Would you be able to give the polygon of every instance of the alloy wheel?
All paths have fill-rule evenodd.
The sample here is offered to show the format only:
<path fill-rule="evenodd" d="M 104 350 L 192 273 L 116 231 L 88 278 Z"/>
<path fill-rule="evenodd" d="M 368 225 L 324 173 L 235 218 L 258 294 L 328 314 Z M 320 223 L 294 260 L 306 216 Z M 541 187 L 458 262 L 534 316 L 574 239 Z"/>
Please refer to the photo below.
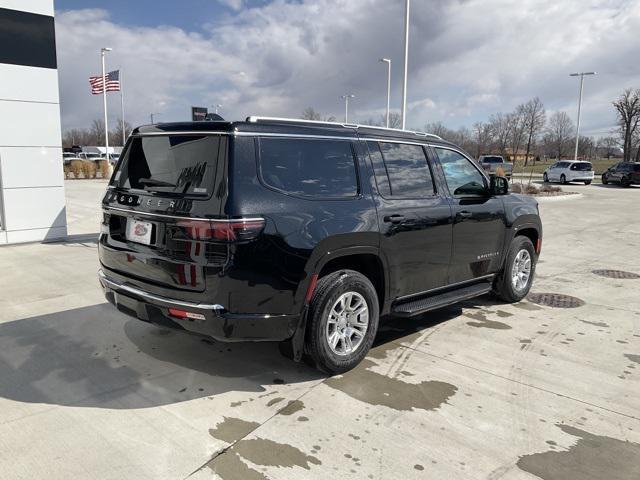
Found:
<path fill-rule="evenodd" d="M 532 263 L 531 256 L 528 250 L 522 249 L 517 254 L 514 260 L 512 268 L 512 286 L 517 291 L 522 291 L 527 287 L 531 274 L 531 269 Z"/>
<path fill-rule="evenodd" d="M 361 294 L 351 291 L 343 294 L 336 300 L 330 311 L 325 331 L 326 342 L 333 353 L 340 356 L 345 356 L 356 352 L 363 342 L 369 325 L 369 309 L 365 299 Z"/>

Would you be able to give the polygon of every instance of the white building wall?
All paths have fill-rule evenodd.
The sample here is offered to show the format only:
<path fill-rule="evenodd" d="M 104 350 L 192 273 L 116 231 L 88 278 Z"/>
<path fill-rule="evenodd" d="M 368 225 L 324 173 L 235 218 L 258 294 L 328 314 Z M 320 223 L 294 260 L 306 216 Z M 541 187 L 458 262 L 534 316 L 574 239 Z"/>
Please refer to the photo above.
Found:
<path fill-rule="evenodd" d="M 44 67 L 36 65 L 43 63 L 41 52 L 26 47 L 17 53 L 7 48 L 22 48 L 20 43 L 14 47 L 10 47 L 5 43 L 0 50 L 0 244 L 47 240 L 65 237 L 67 233 L 66 223 L 57 68 L 55 64 Z M 53 23 L 53 0 L 0 0 L 0 30 L 3 20 L 16 22 L 14 15 L 19 15 L 18 21 Z M 19 11 L 37 15 L 20 15 Z M 29 61 L 30 56 L 34 59 L 33 64 Z"/>

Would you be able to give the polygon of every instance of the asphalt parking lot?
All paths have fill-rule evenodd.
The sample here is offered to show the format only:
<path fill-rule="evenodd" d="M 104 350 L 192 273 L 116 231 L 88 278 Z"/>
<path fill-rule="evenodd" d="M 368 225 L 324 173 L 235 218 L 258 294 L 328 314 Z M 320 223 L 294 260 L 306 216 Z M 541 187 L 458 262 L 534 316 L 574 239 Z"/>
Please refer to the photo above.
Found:
<path fill-rule="evenodd" d="M 283 359 L 274 344 L 221 344 L 161 329 L 125 317 L 105 303 L 96 277 L 98 202 L 105 183 L 98 181 L 67 181 L 69 242 L 0 247 L 0 475 L 4 479 L 124 479 L 222 479 L 226 480 L 305 479 L 634 479 L 640 478 L 640 277 L 630 278 L 597 270 L 614 270 L 640 274 L 640 189 L 598 185 L 566 187 L 583 195 L 540 201 L 545 235 L 533 293 L 567 295 L 578 300 L 550 297 L 576 308 L 551 307 L 528 301 L 506 306 L 488 296 L 411 320 L 387 319 L 380 332 L 374 349 L 358 368 L 342 376 L 327 378 L 308 366 Z"/>

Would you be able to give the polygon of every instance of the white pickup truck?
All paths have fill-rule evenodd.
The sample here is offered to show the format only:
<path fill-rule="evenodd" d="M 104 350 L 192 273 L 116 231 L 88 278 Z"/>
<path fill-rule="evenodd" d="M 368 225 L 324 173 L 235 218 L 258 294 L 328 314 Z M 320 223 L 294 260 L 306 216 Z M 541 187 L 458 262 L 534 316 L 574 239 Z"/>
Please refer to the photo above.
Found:
<path fill-rule="evenodd" d="M 504 177 L 511 178 L 512 175 L 513 163 L 505 162 L 503 156 L 493 155 L 481 155 L 478 159 L 478 163 L 482 166 L 487 173 L 492 174 L 497 174 L 499 168 L 501 168 L 504 173 Z"/>

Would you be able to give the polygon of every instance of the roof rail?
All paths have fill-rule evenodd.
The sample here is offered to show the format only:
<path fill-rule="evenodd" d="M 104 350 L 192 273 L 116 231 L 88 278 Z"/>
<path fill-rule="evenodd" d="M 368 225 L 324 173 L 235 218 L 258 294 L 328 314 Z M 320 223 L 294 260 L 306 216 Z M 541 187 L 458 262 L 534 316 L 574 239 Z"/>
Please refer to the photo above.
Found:
<path fill-rule="evenodd" d="M 413 134 L 419 136 L 431 137 L 443 140 L 440 136 L 434 134 L 423 132 L 390 128 L 377 126 L 344 123 L 338 122 L 324 121 L 289 118 L 255 116 L 250 116 L 245 120 L 250 123 L 257 123 L 261 121 L 283 122 L 290 123 L 308 123 L 322 125 L 329 125 L 338 126 L 346 128 L 358 129 L 359 128 L 368 128 L 394 132 Z"/>

